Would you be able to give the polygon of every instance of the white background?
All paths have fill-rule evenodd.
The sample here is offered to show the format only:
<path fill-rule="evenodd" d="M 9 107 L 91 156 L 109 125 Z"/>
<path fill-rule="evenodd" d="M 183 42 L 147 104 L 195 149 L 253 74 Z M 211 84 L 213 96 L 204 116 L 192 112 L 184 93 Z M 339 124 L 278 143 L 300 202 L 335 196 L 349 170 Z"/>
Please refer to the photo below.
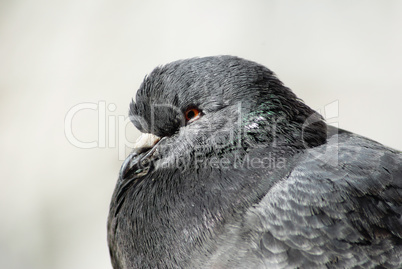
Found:
<path fill-rule="evenodd" d="M 395 148 L 402 149 L 401 131 L 402 69 L 402 1 L 211 1 L 99 1 L 3 0 L 0 4 L 0 227 L 0 268 L 69 269 L 94 269 L 111 268 L 106 241 L 106 221 L 109 203 L 121 162 L 118 146 L 133 141 L 138 134 L 131 125 L 120 125 L 120 131 L 111 124 L 127 114 L 129 103 L 143 79 L 155 66 L 182 58 L 223 54 L 235 55 L 262 63 L 274 71 L 282 81 L 310 106 L 320 110 L 337 100 L 336 117 L 331 122 Z M 69 110 L 81 103 L 103 104 L 110 109 L 100 113 L 108 132 L 98 130 L 99 110 L 85 109 L 74 115 L 71 128 L 75 137 L 84 142 L 102 140 L 95 149 L 82 149 L 71 144 L 65 136 L 64 120 Z M 110 142 L 115 135 L 116 147 Z"/>

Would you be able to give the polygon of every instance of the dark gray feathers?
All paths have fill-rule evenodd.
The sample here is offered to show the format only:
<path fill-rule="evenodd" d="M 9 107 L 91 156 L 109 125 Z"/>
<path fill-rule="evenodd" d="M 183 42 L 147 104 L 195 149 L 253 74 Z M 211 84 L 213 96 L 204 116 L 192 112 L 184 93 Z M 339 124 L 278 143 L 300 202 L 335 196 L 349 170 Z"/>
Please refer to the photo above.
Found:
<path fill-rule="evenodd" d="M 133 123 L 140 131 L 161 137 L 157 144 L 134 150 L 123 163 L 111 202 L 108 223 L 108 240 L 113 267 L 118 268 L 402 268 L 402 154 L 366 138 L 326 125 L 318 114 L 299 99 L 268 69 L 256 63 L 230 56 L 218 56 L 177 61 L 157 68 L 145 79 L 130 107 L 130 116 Z M 186 113 L 190 108 L 200 114 L 194 119 L 186 118 Z"/>

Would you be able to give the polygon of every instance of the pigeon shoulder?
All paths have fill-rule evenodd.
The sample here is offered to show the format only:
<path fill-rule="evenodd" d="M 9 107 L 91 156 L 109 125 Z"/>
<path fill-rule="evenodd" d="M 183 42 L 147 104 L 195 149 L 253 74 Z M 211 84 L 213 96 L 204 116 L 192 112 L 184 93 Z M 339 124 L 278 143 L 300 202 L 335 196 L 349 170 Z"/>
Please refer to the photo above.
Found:
<path fill-rule="evenodd" d="M 249 249 L 255 259 L 268 268 L 343 268 L 384 266 L 386 268 L 402 268 L 402 153 L 384 146 L 376 142 L 355 134 L 331 127 L 328 143 L 317 148 L 310 149 L 304 154 L 288 176 L 277 182 L 259 203 L 250 208 L 245 219 L 244 231 L 252 234 L 255 239 L 254 249 Z"/>

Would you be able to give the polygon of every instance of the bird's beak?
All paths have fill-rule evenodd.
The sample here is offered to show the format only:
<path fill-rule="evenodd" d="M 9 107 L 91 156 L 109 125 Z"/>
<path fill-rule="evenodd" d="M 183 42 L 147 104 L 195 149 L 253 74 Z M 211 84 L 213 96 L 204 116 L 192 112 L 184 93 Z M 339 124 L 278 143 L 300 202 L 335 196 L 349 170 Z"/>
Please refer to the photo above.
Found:
<path fill-rule="evenodd" d="M 153 134 L 149 133 L 144 133 L 137 139 L 134 145 L 134 151 L 138 154 L 139 154 L 153 147 L 161 138 Z"/>
<path fill-rule="evenodd" d="M 143 158 L 146 158 L 154 153 L 156 147 L 153 147 L 162 139 L 155 135 L 149 133 L 145 133 L 140 136 L 136 141 L 134 145 L 134 149 L 132 153 L 128 156 L 122 165 L 120 172 L 120 176 L 124 179 L 130 176 L 131 172 L 137 170 L 139 164 Z M 145 155 L 141 156 L 139 154 L 148 151 Z"/>

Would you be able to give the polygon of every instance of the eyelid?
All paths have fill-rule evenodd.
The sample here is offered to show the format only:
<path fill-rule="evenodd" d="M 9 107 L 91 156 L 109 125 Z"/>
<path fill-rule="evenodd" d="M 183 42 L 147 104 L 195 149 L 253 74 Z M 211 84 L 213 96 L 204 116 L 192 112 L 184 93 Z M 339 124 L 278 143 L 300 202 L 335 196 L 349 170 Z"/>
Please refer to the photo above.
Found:
<path fill-rule="evenodd" d="M 198 115 L 193 118 L 189 120 L 188 119 L 188 123 L 191 123 L 197 120 L 201 117 L 201 113 L 202 112 L 198 113 Z"/>

